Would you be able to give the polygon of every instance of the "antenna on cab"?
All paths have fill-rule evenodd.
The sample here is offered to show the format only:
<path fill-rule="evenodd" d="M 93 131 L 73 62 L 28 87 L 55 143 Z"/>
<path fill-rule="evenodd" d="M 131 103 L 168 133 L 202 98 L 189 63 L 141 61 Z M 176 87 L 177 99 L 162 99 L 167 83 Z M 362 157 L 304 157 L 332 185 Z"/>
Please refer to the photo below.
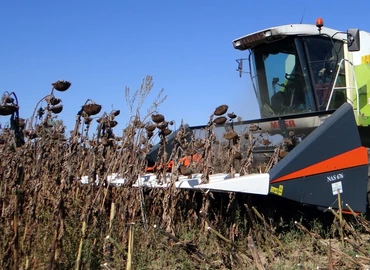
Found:
<path fill-rule="evenodd" d="M 305 14 L 307 7 L 304 8 L 304 9 L 300 23 L 301 24 L 302 24 Z"/>

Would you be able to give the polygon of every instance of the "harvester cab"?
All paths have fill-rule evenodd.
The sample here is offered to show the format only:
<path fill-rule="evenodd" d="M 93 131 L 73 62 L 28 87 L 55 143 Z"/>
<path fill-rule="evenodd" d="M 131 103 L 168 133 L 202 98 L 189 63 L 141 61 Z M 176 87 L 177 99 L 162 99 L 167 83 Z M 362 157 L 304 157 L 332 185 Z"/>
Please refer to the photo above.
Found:
<path fill-rule="evenodd" d="M 369 75 L 370 51 L 370 34 L 356 29 L 350 29 L 346 33 L 323 27 L 323 21 L 320 17 L 315 25 L 295 24 L 275 27 L 244 36 L 233 41 L 234 49 L 250 52 L 248 58 L 237 59 L 240 76 L 244 73 L 249 73 L 258 103 L 262 120 L 271 117 L 295 115 L 307 113 L 320 114 L 331 113 L 345 103 L 349 103 L 353 108 L 357 126 L 368 127 L 370 123 L 369 84 L 368 79 Z M 248 62 L 249 70 L 245 71 L 242 66 L 244 61 Z M 365 145 L 370 143 L 364 141 Z"/>

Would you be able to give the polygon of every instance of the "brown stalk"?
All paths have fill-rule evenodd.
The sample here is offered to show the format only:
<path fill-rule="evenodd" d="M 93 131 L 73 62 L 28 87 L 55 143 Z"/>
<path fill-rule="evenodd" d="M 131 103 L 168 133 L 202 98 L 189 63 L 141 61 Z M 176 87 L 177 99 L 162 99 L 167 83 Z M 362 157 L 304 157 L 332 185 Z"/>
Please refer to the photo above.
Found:
<path fill-rule="evenodd" d="M 226 243 L 230 245 L 235 248 L 237 248 L 237 246 L 230 240 L 225 237 L 220 233 L 211 227 L 210 226 L 209 220 L 205 218 L 205 216 L 203 215 L 199 215 L 204 218 L 206 222 L 208 226 L 207 225 L 207 230 L 214 234 L 219 238 L 225 242 Z"/>
<path fill-rule="evenodd" d="M 209 181 L 209 176 L 211 172 L 210 172 L 212 153 L 212 145 L 215 139 L 216 139 L 215 135 L 213 131 L 214 125 L 212 125 L 208 128 L 207 129 L 208 136 L 206 139 L 204 154 L 203 160 L 204 160 L 203 164 L 202 173 L 202 183 L 208 183 Z M 203 211 L 206 211 L 208 209 L 203 209 Z"/>
<path fill-rule="evenodd" d="M 263 222 L 264 227 L 267 232 L 269 232 L 269 236 L 267 236 L 267 239 L 269 239 L 270 244 L 277 243 L 280 248 L 283 249 L 284 247 L 280 240 L 278 238 L 275 234 L 272 227 L 268 225 L 265 219 L 258 211 L 255 207 L 252 207 L 252 209 L 257 217 L 259 218 L 261 222 Z M 268 246 L 265 240 L 264 242 L 266 243 L 266 247 L 268 247 Z M 271 241 L 272 240 L 274 241 Z"/>
<path fill-rule="evenodd" d="M 320 244 L 322 246 L 326 248 L 329 248 L 329 245 L 322 240 L 319 236 L 311 232 L 306 228 L 302 225 L 297 222 L 295 222 L 295 225 L 300 229 L 307 234 L 312 237 L 316 244 Z M 343 252 L 332 247 L 331 246 L 331 251 L 337 254 L 343 259 L 345 258 L 346 259 L 354 265 L 357 265 L 361 267 L 365 267 L 364 266 L 363 264 L 356 261 L 350 256 Z"/>
<path fill-rule="evenodd" d="M 127 253 L 123 246 L 121 245 L 115 240 L 111 237 L 110 236 L 106 236 L 105 239 L 106 240 L 111 244 L 113 244 L 123 256 L 127 256 Z"/>
<path fill-rule="evenodd" d="M 355 238 L 360 240 L 361 238 L 355 230 L 342 218 L 342 227 L 352 234 Z M 337 219 L 340 221 L 340 214 L 335 211 L 330 207 L 329 208 L 329 209 L 333 214 L 336 218 Z M 342 234 L 344 235 L 344 232 L 342 228 Z M 343 240 L 344 242 L 344 237 Z"/>
<path fill-rule="evenodd" d="M 321 239 L 321 237 L 319 235 L 309 231 L 308 229 L 301 224 L 296 221 L 295 222 L 295 226 L 299 228 L 302 231 L 308 235 L 315 239 Z"/>
<path fill-rule="evenodd" d="M 17 185 L 15 188 L 14 207 L 13 226 L 14 237 L 13 240 L 13 255 L 14 265 L 14 269 L 18 269 L 19 267 L 19 263 L 18 258 L 19 254 L 18 232 L 18 228 L 19 212 L 18 206 L 19 202 L 19 193 Z"/>
<path fill-rule="evenodd" d="M 113 221 L 115 217 L 116 213 L 116 204 L 113 202 L 112 201 L 110 208 L 109 221 L 108 236 L 104 238 L 106 241 L 108 237 L 109 241 L 111 238 L 110 236 L 112 235 L 113 227 Z M 112 243 L 106 244 L 104 241 L 104 254 L 107 254 L 105 260 L 106 261 L 112 261 Z M 109 252 L 106 252 L 107 251 Z"/>
<path fill-rule="evenodd" d="M 355 265 L 362 267 L 364 267 L 364 265 L 362 263 L 355 261 L 352 257 L 341 251 L 334 248 L 332 248 L 332 251 L 336 253 L 343 259 L 345 259 L 352 263 L 352 266 Z M 326 247 L 329 246 L 325 243 L 320 241 L 319 243 L 324 246 Z"/>
<path fill-rule="evenodd" d="M 56 253 L 56 244 L 58 236 L 58 232 L 59 228 L 58 227 L 59 225 L 58 222 L 54 232 L 52 240 L 51 249 L 49 260 L 49 264 L 48 269 L 51 270 L 54 268 L 55 259 Z"/>
<path fill-rule="evenodd" d="M 365 260 L 364 261 L 370 262 L 370 257 L 366 257 L 358 255 L 356 255 L 356 259 L 357 258 L 361 260 Z"/>
<path fill-rule="evenodd" d="M 82 221 L 81 232 L 81 236 L 78 250 L 77 255 L 75 267 L 75 270 L 80 270 L 82 255 L 82 251 L 84 239 L 86 231 L 86 229 L 87 225 L 85 220 Z"/>
<path fill-rule="evenodd" d="M 134 231 L 133 227 L 134 223 L 130 223 L 129 225 L 129 229 L 128 246 L 127 259 L 126 270 L 132 270 L 133 268 L 132 263 L 132 259 L 134 248 Z"/>
<path fill-rule="evenodd" d="M 206 256 L 199 251 L 197 247 L 190 242 L 181 241 L 181 240 L 174 235 L 168 232 L 157 226 L 154 226 L 154 228 L 158 230 L 163 234 L 176 243 L 176 245 L 177 245 L 184 249 L 187 253 L 191 254 L 193 258 L 194 258 L 199 262 L 203 263 L 205 262 L 211 265 L 212 265 L 212 262 L 206 258 Z"/>
<path fill-rule="evenodd" d="M 339 189 L 337 190 L 338 196 L 338 200 L 339 222 L 339 231 L 341 239 L 342 244 L 344 247 L 344 237 L 343 226 L 344 228 L 342 213 L 342 203 L 340 194 L 340 190 Z"/>
<path fill-rule="evenodd" d="M 15 188 L 14 205 L 13 226 L 13 231 L 14 235 L 13 240 L 13 251 L 14 269 L 18 269 L 19 267 L 19 208 L 20 192 L 19 187 L 23 181 L 24 177 L 24 173 L 23 168 L 22 166 L 18 167 L 17 180 L 16 179 L 14 190 Z"/>
<path fill-rule="evenodd" d="M 350 239 L 346 237 L 343 239 L 348 243 L 354 248 L 358 251 L 365 255 L 366 256 L 370 258 L 370 253 L 362 248 L 362 247 Z"/>
<path fill-rule="evenodd" d="M 258 270 L 263 270 L 265 269 L 262 263 L 260 258 L 256 247 L 253 240 L 251 233 L 250 232 L 247 238 L 248 240 L 248 247 L 250 250 L 254 260 L 255 266 L 256 266 Z"/>
<path fill-rule="evenodd" d="M 354 212 L 352 208 L 347 204 L 346 205 L 347 207 L 351 212 L 358 224 L 362 225 L 363 228 L 369 233 L 370 233 L 370 222 L 361 216 Z"/>
<path fill-rule="evenodd" d="M 248 205 L 249 204 L 244 204 L 245 208 L 246 206 L 248 216 L 251 222 L 253 230 L 254 229 L 256 228 L 256 220 L 251 209 Z"/>
<path fill-rule="evenodd" d="M 328 251 L 329 267 L 330 270 L 334 270 L 335 269 L 334 266 L 332 254 L 332 252 L 331 239 L 329 239 Z"/>

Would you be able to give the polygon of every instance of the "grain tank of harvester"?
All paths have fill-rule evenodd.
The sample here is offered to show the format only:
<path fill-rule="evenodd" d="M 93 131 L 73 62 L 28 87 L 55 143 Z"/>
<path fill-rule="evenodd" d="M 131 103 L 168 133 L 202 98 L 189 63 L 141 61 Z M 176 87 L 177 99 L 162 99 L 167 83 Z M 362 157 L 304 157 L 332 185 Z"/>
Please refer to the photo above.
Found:
<path fill-rule="evenodd" d="M 265 164 L 266 157 L 277 156 L 273 166 L 260 167 L 259 172 L 244 175 L 222 174 L 210 175 L 206 183 L 200 175 L 180 176 L 175 183 L 177 188 L 193 189 L 215 192 L 230 192 L 277 196 L 304 204 L 326 209 L 330 207 L 338 209 L 338 198 L 340 198 L 343 211 L 352 210 L 359 213 L 367 212 L 368 174 L 368 154 L 367 149 L 370 145 L 370 33 L 354 29 L 343 32 L 324 27 L 322 19 L 318 19 L 316 25 L 296 24 L 273 27 L 244 36 L 233 41 L 234 49 L 249 52 L 248 57 L 237 60 L 240 75 L 249 73 L 258 103 L 261 118 L 257 120 L 240 121 L 231 123 L 233 130 L 239 133 L 240 137 L 250 142 L 253 137 L 253 158 L 249 159 L 257 168 L 259 164 Z M 155 187 L 166 185 L 166 181 L 159 185 L 155 174 L 149 173 L 139 177 L 137 185 Z M 187 127 L 188 131 L 193 134 L 201 133 L 207 126 Z M 215 130 L 222 133 L 230 129 L 230 122 L 225 125 L 216 126 Z M 149 160 L 155 160 L 158 149 L 149 156 Z M 245 129 L 249 135 L 245 139 Z M 168 141 L 175 137 L 171 134 Z"/>

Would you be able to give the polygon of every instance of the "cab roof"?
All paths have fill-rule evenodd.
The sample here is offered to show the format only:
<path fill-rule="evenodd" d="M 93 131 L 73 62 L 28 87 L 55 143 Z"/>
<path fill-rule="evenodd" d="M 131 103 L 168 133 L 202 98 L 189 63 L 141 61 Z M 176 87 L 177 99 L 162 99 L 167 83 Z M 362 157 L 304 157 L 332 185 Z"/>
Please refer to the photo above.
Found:
<path fill-rule="evenodd" d="M 233 44 L 235 48 L 241 50 L 245 50 L 250 49 L 257 45 L 265 43 L 269 43 L 283 38 L 288 36 L 299 35 L 316 35 L 320 34 L 318 27 L 316 25 L 308 24 L 288 24 L 290 25 L 285 25 L 274 27 L 269 28 L 243 36 L 237 39 L 233 40 Z M 343 40 L 347 38 L 346 32 L 341 32 L 337 30 L 325 27 L 321 27 L 321 35 L 327 35 L 337 40 Z"/>

